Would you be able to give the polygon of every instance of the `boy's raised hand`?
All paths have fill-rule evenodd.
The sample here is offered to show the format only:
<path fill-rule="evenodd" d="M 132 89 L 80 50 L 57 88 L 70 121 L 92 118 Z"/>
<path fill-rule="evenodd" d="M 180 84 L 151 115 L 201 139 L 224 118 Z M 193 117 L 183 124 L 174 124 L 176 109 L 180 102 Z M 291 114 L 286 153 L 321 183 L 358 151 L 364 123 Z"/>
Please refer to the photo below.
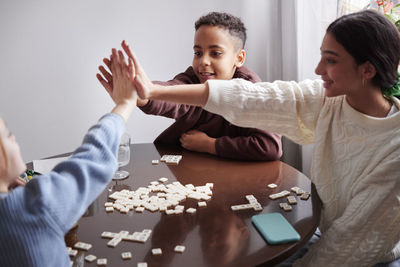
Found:
<path fill-rule="evenodd" d="M 149 99 L 154 85 L 148 77 L 141 66 L 136 56 L 131 50 L 129 46 L 126 42 L 125 39 L 121 44 L 123 49 L 128 56 L 133 62 L 134 67 L 135 75 L 134 83 L 139 97 L 142 99 Z"/>
<path fill-rule="evenodd" d="M 100 75 L 99 72 L 96 76 L 99 81 L 107 91 L 111 91 L 113 87 L 113 78 L 111 68 L 111 55 L 110 58 L 105 58 L 102 60 L 106 67 L 107 65 L 108 71 L 104 66 L 100 65 L 98 70 L 102 73 Z M 143 106 L 147 104 L 149 100 L 147 99 L 141 99 L 139 96 L 137 99 L 137 106 Z"/>
<path fill-rule="evenodd" d="M 117 51 L 116 49 L 112 49 L 112 55 L 110 56 L 110 60 L 106 59 L 103 60 L 104 62 L 111 71 L 112 75 L 107 72 L 104 67 L 101 66 L 99 69 L 105 78 L 104 78 L 99 74 L 96 75 L 100 82 L 104 87 L 116 105 L 112 112 L 118 114 L 126 121 L 127 121 L 133 109 L 136 104 L 137 98 L 137 93 L 133 82 L 135 75 L 133 63 L 131 59 L 128 59 L 128 64 L 126 63 L 125 58 L 122 51 Z"/>

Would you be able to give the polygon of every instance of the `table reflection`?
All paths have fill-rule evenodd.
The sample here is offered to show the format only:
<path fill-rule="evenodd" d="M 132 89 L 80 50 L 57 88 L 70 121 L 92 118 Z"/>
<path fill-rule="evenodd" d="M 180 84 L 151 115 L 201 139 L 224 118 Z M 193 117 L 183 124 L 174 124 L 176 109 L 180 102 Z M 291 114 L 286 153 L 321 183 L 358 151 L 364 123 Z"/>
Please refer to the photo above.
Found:
<path fill-rule="evenodd" d="M 251 216 L 260 213 L 253 210 L 232 211 L 230 206 L 247 203 L 246 195 L 254 195 L 263 207 L 261 213 L 280 212 L 279 201 L 273 201 L 268 198 L 269 194 L 287 189 L 295 185 L 311 191 L 311 183 L 304 175 L 280 161 L 270 162 L 257 162 L 228 160 L 205 154 L 187 151 L 177 147 L 155 146 L 151 144 L 136 144 L 131 146 L 131 162 L 124 168 L 132 174 L 126 180 L 112 181 L 100 196 L 93 202 L 79 222 L 77 228 L 71 230 L 69 243 L 80 241 L 94 244 L 89 254 L 108 258 L 109 266 L 135 266 L 137 262 L 145 261 L 150 266 L 253 266 L 263 263 L 275 263 L 289 256 L 307 241 L 318 224 L 320 204 L 316 195 L 313 194 L 309 201 L 299 202 L 293 212 L 283 214 L 300 234 L 302 238 L 300 242 L 274 246 L 268 246 L 251 223 Z M 162 177 L 168 177 L 167 184 L 177 181 L 184 185 L 189 184 L 200 186 L 210 183 L 214 183 L 212 199 L 207 202 L 207 207 L 197 207 L 197 200 L 187 199 L 181 203 L 186 209 L 191 207 L 198 209 L 194 215 L 188 213 L 167 215 L 158 211 L 153 213 L 147 210 L 142 213 L 131 211 L 126 214 L 121 214 L 117 211 L 106 213 L 104 209 L 104 202 L 109 201 L 108 196 L 114 192 L 125 189 L 132 190 L 148 185 Z M 100 234 L 104 231 L 118 232 L 125 229 L 131 233 L 152 228 L 151 238 L 144 244 L 123 241 L 115 248 L 107 247 L 107 240 L 101 239 Z M 163 163 L 152 165 L 151 161 L 165 154 L 184 155 L 179 165 L 167 165 Z M 129 261 L 123 261 L 120 254 L 125 251 L 132 251 L 133 259 Z M 187 248 L 184 253 L 174 253 L 175 245 L 183 245 Z M 151 248 L 162 248 L 162 255 L 152 255 Z M 279 186 L 274 191 L 266 187 L 271 182 Z M 84 262 L 84 266 L 95 266 L 95 263 Z M 77 257 L 74 266 L 82 264 Z"/>

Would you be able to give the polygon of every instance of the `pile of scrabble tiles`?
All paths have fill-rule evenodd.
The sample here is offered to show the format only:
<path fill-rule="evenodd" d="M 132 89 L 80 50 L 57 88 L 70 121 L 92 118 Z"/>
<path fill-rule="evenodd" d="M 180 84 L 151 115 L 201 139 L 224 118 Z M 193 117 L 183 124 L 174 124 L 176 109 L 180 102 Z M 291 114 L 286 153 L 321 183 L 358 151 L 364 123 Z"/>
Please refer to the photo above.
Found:
<path fill-rule="evenodd" d="M 284 190 L 281 192 L 269 195 L 269 198 L 273 200 L 279 199 L 287 196 L 287 202 L 282 202 L 278 205 L 285 211 L 292 211 L 292 205 L 298 204 L 295 196 L 291 195 L 290 191 Z M 251 209 L 255 211 L 262 211 L 263 209 L 261 205 L 256 198 L 252 195 L 246 195 L 246 199 L 249 201 L 246 203 L 231 206 L 231 211 L 239 211 Z M 298 187 L 292 187 L 290 190 L 300 197 L 301 200 L 308 200 L 311 194 L 305 191 Z M 268 187 L 272 189 L 276 188 L 278 186 L 275 184 L 269 184 Z"/>
<path fill-rule="evenodd" d="M 246 199 L 247 199 L 249 203 L 242 204 L 236 205 L 231 206 L 232 211 L 239 211 L 243 210 L 252 209 L 256 211 L 262 211 L 263 209 L 261 205 L 258 201 L 254 196 L 255 195 L 246 195 Z"/>
<path fill-rule="evenodd" d="M 118 233 L 110 232 L 103 232 L 101 235 L 102 238 L 110 239 L 107 244 L 107 246 L 114 248 L 122 241 L 127 241 L 143 243 L 147 241 L 153 231 L 149 229 L 145 229 L 140 232 L 135 232 L 131 234 L 127 231 L 123 230 Z M 67 250 L 70 256 L 74 257 L 78 254 L 78 250 L 89 251 L 92 247 L 92 245 L 87 243 L 82 242 L 78 242 L 74 244 L 74 249 L 70 247 L 67 247 Z M 88 262 L 92 262 L 97 260 L 97 265 L 107 265 L 107 258 L 99 258 L 92 254 L 88 254 L 83 258 Z M 132 254 L 129 250 L 121 253 L 122 260 L 128 260 L 132 259 Z M 183 253 L 185 250 L 185 246 L 181 245 L 176 245 L 174 249 L 174 253 Z M 151 250 L 153 255 L 162 255 L 162 248 L 154 248 Z M 147 262 L 140 262 L 136 265 L 139 267 L 147 267 Z"/>
<path fill-rule="evenodd" d="M 285 190 L 281 191 L 281 192 L 269 195 L 269 198 L 273 200 L 279 199 L 285 197 L 287 198 L 287 202 L 283 202 L 279 203 L 280 208 L 281 208 L 285 211 L 290 211 L 293 209 L 292 206 L 297 204 L 296 196 L 290 195 L 290 191 Z M 298 197 L 299 195 L 301 200 L 308 200 L 311 194 L 296 186 L 291 188 L 291 191 L 295 193 Z M 272 184 L 268 185 L 269 188 L 273 188 L 278 187 L 274 184 Z"/>
<path fill-rule="evenodd" d="M 107 246 L 111 247 L 115 247 L 122 241 L 129 241 L 134 242 L 145 243 L 148 239 L 150 236 L 152 232 L 153 231 L 149 229 L 145 229 L 141 232 L 133 232 L 135 233 L 131 234 L 130 235 L 128 231 L 120 231 L 119 233 L 107 232 L 103 232 L 101 235 L 102 238 L 106 238 L 111 239 L 107 244 Z"/>
<path fill-rule="evenodd" d="M 182 155 L 163 155 L 160 160 L 161 162 L 165 162 L 167 164 L 171 164 L 178 165 L 182 158 Z M 158 161 L 153 159 L 152 164 L 158 164 Z"/>
<path fill-rule="evenodd" d="M 165 184 L 168 180 L 168 178 L 163 177 L 156 181 L 151 182 L 149 186 L 145 187 L 139 187 L 136 191 L 131 191 L 126 189 L 114 192 L 108 198 L 114 201 L 106 202 L 104 206 L 107 212 L 112 212 L 117 209 L 120 213 L 127 213 L 131 210 L 134 210 L 139 213 L 143 212 L 145 209 L 152 212 L 161 211 L 159 212 L 164 212 L 168 215 L 175 214 L 182 214 L 185 210 L 184 205 L 178 205 L 187 199 L 193 199 L 198 201 L 198 207 L 203 207 L 207 206 L 206 201 L 210 200 L 212 196 L 213 183 L 207 183 L 203 186 L 195 186 L 192 184 L 183 185 L 178 181 L 169 184 Z M 188 213 L 194 213 L 198 210 L 194 208 L 189 208 L 185 211 Z"/>
<path fill-rule="evenodd" d="M 74 257 L 78 254 L 78 250 L 88 251 L 89 250 L 92 248 L 92 245 L 88 243 L 82 242 L 78 242 L 74 244 L 74 248 L 68 247 L 67 248 L 68 253 L 70 257 Z M 88 255 L 84 257 L 87 262 L 92 262 L 96 260 L 97 258 L 97 265 L 100 266 L 104 265 L 103 266 L 107 264 L 107 259 L 105 258 L 98 258 L 95 256 L 91 254 Z M 73 263 L 71 260 L 71 265 L 72 267 Z"/>

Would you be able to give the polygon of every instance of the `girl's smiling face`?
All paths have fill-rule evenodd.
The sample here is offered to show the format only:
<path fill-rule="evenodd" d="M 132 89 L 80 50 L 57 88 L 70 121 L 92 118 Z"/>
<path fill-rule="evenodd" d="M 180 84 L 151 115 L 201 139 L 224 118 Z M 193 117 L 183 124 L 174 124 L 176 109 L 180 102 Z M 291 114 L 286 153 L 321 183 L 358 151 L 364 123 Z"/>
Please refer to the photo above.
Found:
<path fill-rule="evenodd" d="M 360 66 L 357 65 L 353 57 L 347 52 L 343 46 L 336 41 L 332 34 L 327 33 L 324 38 L 321 47 L 321 59 L 314 72 L 322 77 L 321 78 L 324 82 L 324 86 L 326 90 L 326 96 L 331 97 L 342 95 L 348 95 L 354 93 L 359 93 L 358 91 L 362 88 L 363 80 L 363 76 L 361 75 Z"/>

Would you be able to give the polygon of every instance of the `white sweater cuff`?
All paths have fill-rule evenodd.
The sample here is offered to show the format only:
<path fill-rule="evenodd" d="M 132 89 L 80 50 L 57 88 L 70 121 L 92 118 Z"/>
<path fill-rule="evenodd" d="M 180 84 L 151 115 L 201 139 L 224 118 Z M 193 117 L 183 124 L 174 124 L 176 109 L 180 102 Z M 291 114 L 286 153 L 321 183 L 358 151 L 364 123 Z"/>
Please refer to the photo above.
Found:
<path fill-rule="evenodd" d="M 219 114 L 221 113 L 217 111 L 221 109 L 221 104 L 231 98 L 230 96 L 233 95 L 234 97 L 235 85 L 235 81 L 233 80 L 208 80 L 209 92 L 209 94 L 207 102 L 204 108 L 206 110 L 213 113 Z"/>

